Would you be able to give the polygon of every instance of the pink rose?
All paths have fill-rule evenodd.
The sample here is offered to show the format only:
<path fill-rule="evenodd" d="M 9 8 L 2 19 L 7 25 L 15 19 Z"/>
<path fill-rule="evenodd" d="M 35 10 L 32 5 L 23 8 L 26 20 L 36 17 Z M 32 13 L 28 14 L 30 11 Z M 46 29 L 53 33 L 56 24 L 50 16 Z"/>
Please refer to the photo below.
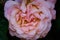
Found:
<path fill-rule="evenodd" d="M 8 19 L 9 23 L 9 32 L 12 36 L 16 36 L 20 38 L 24 38 L 28 40 L 30 39 L 31 40 L 35 40 L 39 38 L 45 37 L 49 31 L 51 27 L 51 20 L 54 19 L 55 19 L 56 10 L 55 12 L 54 8 L 54 4 L 49 1 L 41 0 L 30 0 L 30 2 L 27 1 L 29 0 L 22 0 L 24 1 L 20 0 L 16 0 L 14 1 L 10 0 L 5 3 L 4 12 L 6 18 Z"/>

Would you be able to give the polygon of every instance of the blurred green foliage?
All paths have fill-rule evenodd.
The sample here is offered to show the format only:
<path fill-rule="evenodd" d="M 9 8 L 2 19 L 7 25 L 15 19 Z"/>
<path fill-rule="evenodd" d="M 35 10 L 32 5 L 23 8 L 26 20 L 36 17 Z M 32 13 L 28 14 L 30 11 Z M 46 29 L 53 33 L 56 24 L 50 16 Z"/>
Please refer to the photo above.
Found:
<path fill-rule="evenodd" d="M 60 0 L 57 0 L 56 7 L 55 8 L 56 9 L 56 20 L 54 20 L 52 21 L 52 26 L 50 31 L 46 37 L 41 39 L 41 40 L 59 40 L 60 39 Z M 16 37 L 7 36 L 10 34 L 8 33 L 8 22 L 7 19 L 4 17 L 4 3 L 5 3 L 5 0 L 0 0 L 0 40 L 18 40 Z M 40 40 L 39 38 L 38 40 Z M 7 33 L 8 33 L 8 34 Z M 20 40 L 20 39 L 19 40 Z"/>
<path fill-rule="evenodd" d="M 0 3 L 0 40 L 7 40 L 8 39 L 7 36 L 8 24 L 7 26 L 8 23 L 4 16 L 4 11 L 3 4 Z"/>
<path fill-rule="evenodd" d="M 2 4 L 3 5 L 6 0 L 0 0 L 0 4 Z"/>

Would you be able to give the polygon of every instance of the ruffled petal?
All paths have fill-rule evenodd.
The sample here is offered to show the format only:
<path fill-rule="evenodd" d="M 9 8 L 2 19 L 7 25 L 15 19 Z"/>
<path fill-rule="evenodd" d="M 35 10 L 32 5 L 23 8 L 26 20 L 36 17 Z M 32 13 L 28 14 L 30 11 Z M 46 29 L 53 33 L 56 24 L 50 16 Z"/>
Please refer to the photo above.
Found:
<path fill-rule="evenodd" d="M 17 2 L 13 1 L 7 1 L 5 4 L 4 9 L 4 13 L 6 18 L 9 20 L 11 12 L 13 9 L 12 5 L 13 6 L 15 5 L 19 5 Z"/>

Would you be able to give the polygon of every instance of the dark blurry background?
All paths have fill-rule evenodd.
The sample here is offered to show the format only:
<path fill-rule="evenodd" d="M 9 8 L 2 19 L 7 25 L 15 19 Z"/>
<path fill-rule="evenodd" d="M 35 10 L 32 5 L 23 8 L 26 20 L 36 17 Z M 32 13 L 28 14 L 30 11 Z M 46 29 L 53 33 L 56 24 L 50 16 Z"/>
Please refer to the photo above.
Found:
<path fill-rule="evenodd" d="M 60 40 L 60 0 L 57 0 L 55 8 L 56 12 L 56 20 L 52 20 L 52 25 L 51 29 L 45 38 L 39 39 L 37 40 Z M 0 0 L 0 40 L 21 40 L 19 38 L 10 36 L 9 34 L 8 27 L 8 21 L 4 16 L 4 2 L 5 4 L 6 0 Z"/>

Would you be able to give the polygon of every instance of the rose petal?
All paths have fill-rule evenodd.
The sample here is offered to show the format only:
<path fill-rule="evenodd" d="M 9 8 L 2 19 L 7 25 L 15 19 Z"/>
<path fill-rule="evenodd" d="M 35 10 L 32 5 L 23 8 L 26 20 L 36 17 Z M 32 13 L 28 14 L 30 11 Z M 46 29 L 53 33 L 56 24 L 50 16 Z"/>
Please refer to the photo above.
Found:
<path fill-rule="evenodd" d="M 4 12 L 6 18 L 9 20 L 11 12 L 13 8 L 12 6 L 14 5 L 18 5 L 18 3 L 13 1 L 8 1 L 5 3 L 4 10 L 5 14 Z"/>

